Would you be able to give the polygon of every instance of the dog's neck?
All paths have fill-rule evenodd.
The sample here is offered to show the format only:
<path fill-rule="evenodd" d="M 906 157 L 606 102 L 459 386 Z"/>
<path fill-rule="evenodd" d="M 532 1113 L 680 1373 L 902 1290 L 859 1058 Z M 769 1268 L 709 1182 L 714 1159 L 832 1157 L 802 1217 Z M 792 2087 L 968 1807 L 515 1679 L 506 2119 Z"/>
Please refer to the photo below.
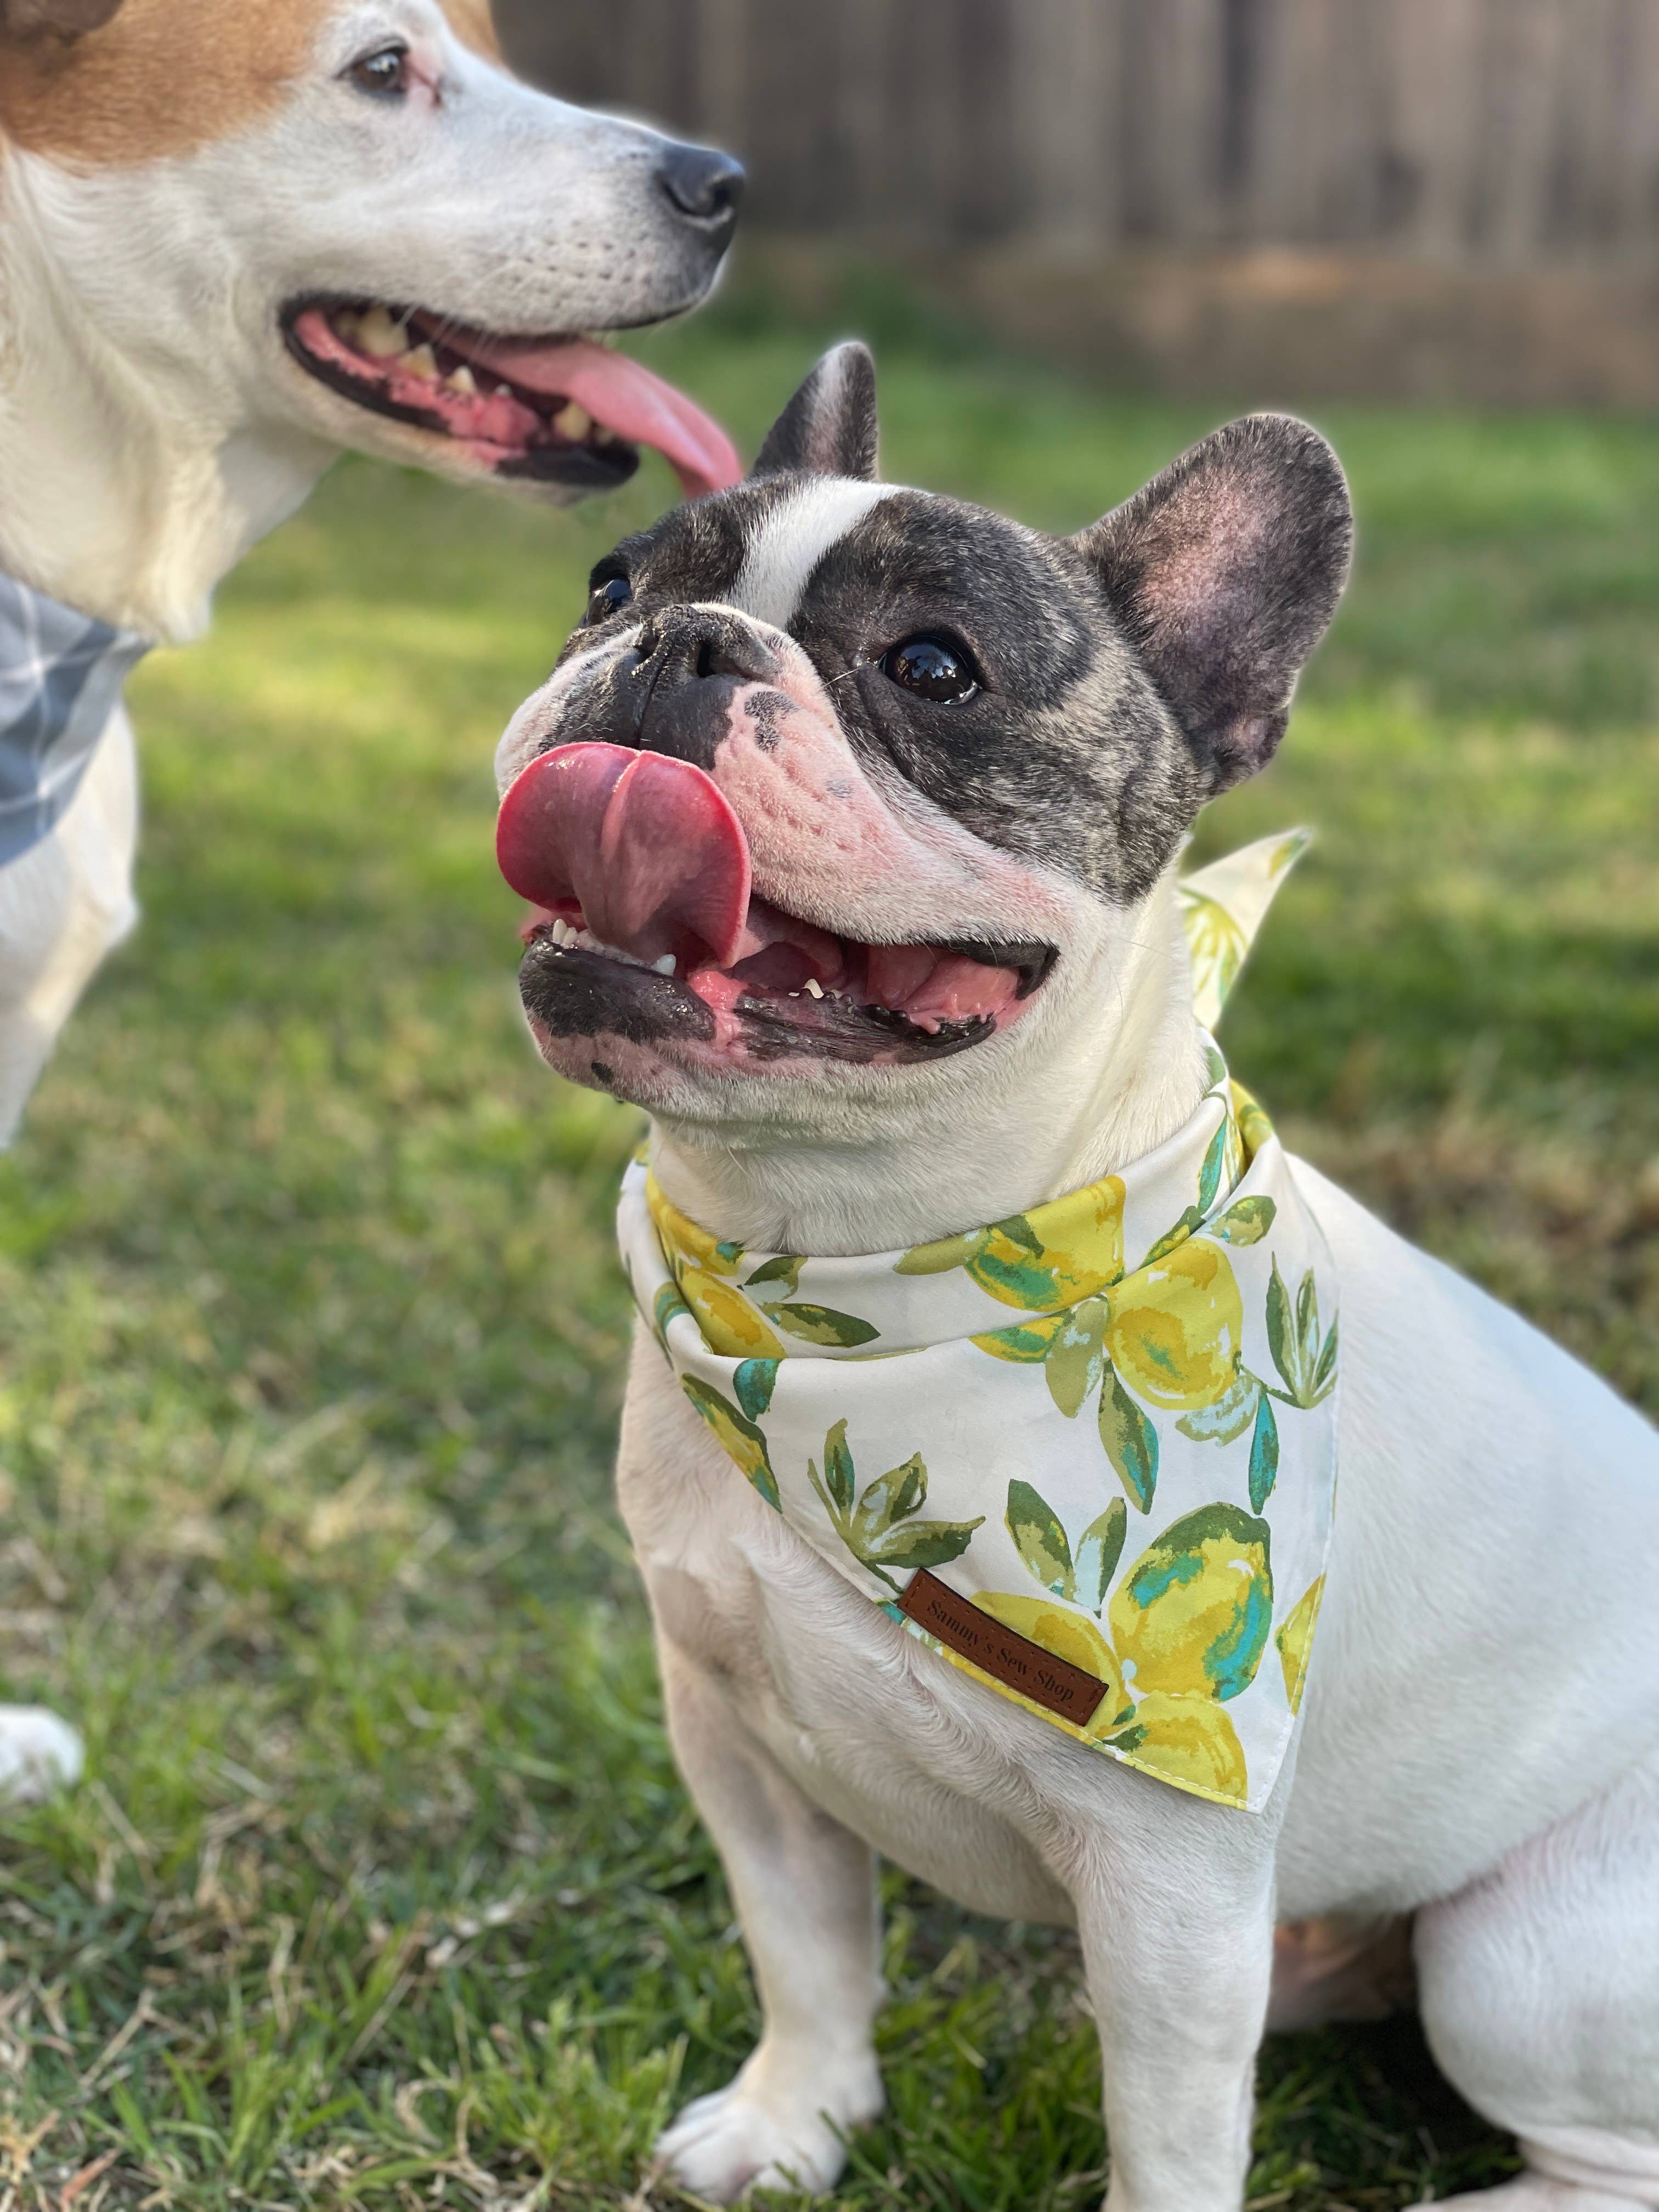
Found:
<path fill-rule="evenodd" d="M 1189 972 L 1170 873 L 1109 947 L 1110 985 L 1049 1034 L 1050 1052 L 1025 1066 L 1012 1060 L 1000 1080 L 975 1080 L 972 1050 L 939 1071 L 961 1069 L 961 1079 L 940 1086 L 937 1106 L 893 1127 L 860 1126 L 855 1113 L 844 1136 L 811 1138 L 777 1127 L 732 1132 L 655 1120 L 652 1161 L 659 1183 L 675 1206 L 718 1236 L 755 1249 L 830 1256 L 897 1249 L 1006 1218 L 1120 1170 L 1175 1134 L 1197 1108 L 1208 1085 L 1203 1036 L 1192 1014 Z"/>
<path fill-rule="evenodd" d="M 0 229 L 0 568 L 63 604 L 158 641 L 182 641 L 206 627 L 214 586 L 248 549 L 301 504 L 335 455 L 331 445 L 285 425 L 243 421 L 205 376 L 191 390 L 169 356 L 159 368 L 137 367 L 103 341 L 63 283 L 50 242 L 51 217 L 37 203 L 27 159 L 0 159 L 5 188 Z"/>

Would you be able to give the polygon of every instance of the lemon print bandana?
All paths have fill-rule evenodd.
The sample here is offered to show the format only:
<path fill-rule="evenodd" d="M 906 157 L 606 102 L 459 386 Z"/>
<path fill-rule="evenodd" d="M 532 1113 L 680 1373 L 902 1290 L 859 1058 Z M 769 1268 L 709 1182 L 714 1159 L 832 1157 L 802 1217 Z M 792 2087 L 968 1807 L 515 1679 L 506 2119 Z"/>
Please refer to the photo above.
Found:
<path fill-rule="evenodd" d="M 946 1660 L 1101 1752 L 1200 1796 L 1254 1810 L 1267 1800 L 1295 1726 L 1322 1590 L 1334 1484 L 1338 1327 L 1334 1264 L 1270 1124 L 1210 1044 L 1210 1088 L 1189 1121 L 1162 1147 L 1085 1189 L 1003 1220 L 905 1251 L 838 1259 L 757 1252 L 720 1240 L 673 1208 L 641 1160 L 623 1181 L 618 1234 L 635 1297 L 690 1404 L 754 1489 L 833 1567 Z M 1299 834 L 1265 841 L 1185 879 L 1181 889 L 1200 1022 L 1213 1023 L 1278 884 L 1305 842 Z"/>

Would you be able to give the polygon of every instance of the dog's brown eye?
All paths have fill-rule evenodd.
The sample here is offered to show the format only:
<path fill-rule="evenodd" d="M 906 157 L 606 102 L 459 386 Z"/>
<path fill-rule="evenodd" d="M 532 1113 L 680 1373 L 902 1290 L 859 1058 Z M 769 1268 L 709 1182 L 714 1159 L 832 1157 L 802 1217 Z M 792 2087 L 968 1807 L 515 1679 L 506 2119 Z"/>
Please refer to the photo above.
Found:
<path fill-rule="evenodd" d="M 628 577 L 616 574 L 595 585 L 591 593 L 586 617 L 588 624 L 601 623 L 629 603 L 633 596 L 633 587 Z"/>
<path fill-rule="evenodd" d="M 891 681 L 916 696 L 935 703 L 963 703 L 979 689 L 977 676 L 965 650 L 951 640 L 925 635 L 904 641 L 890 649 L 879 664 Z"/>
<path fill-rule="evenodd" d="M 407 92 L 409 78 L 407 49 L 398 45 L 375 52 L 354 63 L 346 73 L 350 82 L 362 91 L 381 97 L 399 97 Z"/>

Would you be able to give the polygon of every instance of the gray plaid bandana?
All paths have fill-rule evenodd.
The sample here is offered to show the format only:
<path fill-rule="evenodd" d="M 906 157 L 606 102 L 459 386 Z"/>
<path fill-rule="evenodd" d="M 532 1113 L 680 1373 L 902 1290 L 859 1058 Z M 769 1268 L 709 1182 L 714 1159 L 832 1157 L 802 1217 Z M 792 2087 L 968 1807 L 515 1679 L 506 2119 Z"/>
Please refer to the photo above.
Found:
<path fill-rule="evenodd" d="M 0 866 L 15 860 L 49 834 L 71 801 L 127 676 L 149 647 L 146 639 L 76 612 L 13 579 L 0 574 Z"/>

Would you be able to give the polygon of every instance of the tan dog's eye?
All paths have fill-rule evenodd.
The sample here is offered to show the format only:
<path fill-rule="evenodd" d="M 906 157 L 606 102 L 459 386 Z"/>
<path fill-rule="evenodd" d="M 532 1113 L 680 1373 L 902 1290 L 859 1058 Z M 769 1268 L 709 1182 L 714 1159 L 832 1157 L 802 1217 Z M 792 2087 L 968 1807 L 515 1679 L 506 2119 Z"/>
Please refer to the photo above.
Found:
<path fill-rule="evenodd" d="M 597 582 L 592 587 L 584 621 L 591 626 L 601 623 L 629 604 L 633 598 L 633 587 L 629 579 L 622 575 L 614 575 Z"/>
<path fill-rule="evenodd" d="M 884 673 L 897 685 L 933 703 L 963 703 L 980 689 L 976 671 L 968 653 L 957 641 L 939 635 L 921 635 L 904 641 L 889 650 L 879 663 Z"/>
<path fill-rule="evenodd" d="M 409 57 L 407 49 L 399 45 L 386 47 L 358 59 L 345 73 L 349 82 L 361 90 L 378 97 L 401 97 L 409 88 Z"/>

